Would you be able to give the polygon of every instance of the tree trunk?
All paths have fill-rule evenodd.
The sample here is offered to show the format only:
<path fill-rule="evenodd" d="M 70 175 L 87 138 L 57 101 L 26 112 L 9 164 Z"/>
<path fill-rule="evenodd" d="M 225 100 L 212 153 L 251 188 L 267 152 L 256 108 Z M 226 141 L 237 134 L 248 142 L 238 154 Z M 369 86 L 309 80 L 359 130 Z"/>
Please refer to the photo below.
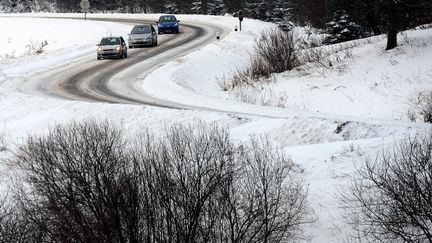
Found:
<path fill-rule="evenodd" d="M 397 9 L 395 5 L 397 3 L 392 2 L 389 9 L 388 18 L 387 39 L 387 45 L 386 50 L 394 49 L 397 45 L 398 24 L 397 13 Z"/>
<path fill-rule="evenodd" d="M 386 50 L 395 49 L 393 48 L 397 47 L 397 33 L 398 33 L 396 29 L 389 29 L 387 35 L 387 45 Z"/>

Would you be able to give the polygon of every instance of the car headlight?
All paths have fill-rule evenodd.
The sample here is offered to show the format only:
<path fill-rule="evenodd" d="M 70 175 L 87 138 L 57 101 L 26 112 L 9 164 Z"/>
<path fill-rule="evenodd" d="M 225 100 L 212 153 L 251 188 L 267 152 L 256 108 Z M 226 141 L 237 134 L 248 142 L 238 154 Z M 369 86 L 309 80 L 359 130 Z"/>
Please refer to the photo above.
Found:
<path fill-rule="evenodd" d="M 118 45 L 115 49 L 116 51 L 120 51 L 121 49 L 120 45 L 119 47 Z"/>
<path fill-rule="evenodd" d="M 129 37 L 129 41 L 134 41 L 134 39 L 130 38 Z"/>
<path fill-rule="evenodd" d="M 101 46 L 100 48 L 99 46 L 97 49 L 97 52 L 101 52 L 102 50 Z"/>
<path fill-rule="evenodd" d="M 178 23 L 176 23 L 172 26 L 177 27 L 178 27 Z"/>
<path fill-rule="evenodd" d="M 160 24 L 158 24 L 158 27 L 164 27 Z"/>
<path fill-rule="evenodd" d="M 151 40 L 153 38 L 149 36 L 145 38 L 147 39 L 145 40 Z"/>

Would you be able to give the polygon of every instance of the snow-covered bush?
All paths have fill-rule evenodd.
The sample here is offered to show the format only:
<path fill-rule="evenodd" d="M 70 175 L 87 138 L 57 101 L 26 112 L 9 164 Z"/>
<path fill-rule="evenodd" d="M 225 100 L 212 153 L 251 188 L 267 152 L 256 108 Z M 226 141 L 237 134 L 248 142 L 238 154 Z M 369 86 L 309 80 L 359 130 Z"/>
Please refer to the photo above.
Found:
<path fill-rule="evenodd" d="M 333 44 L 352 40 L 357 39 L 361 37 L 361 26 L 352 21 L 351 17 L 344 11 L 341 10 L 334 13 L 334 16 L 332 20 L 326 24 L 327 28 L 327 31 L 329 35 L 325 40 L 325 44 Z"/>

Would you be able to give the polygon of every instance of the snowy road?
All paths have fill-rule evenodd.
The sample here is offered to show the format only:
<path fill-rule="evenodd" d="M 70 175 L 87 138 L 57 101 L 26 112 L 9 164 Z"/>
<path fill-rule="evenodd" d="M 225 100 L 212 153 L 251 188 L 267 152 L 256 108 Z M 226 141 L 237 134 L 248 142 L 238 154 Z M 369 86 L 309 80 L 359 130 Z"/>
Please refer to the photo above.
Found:
<path fill-rule="evenodd" d="M 25 85 L 23 89 L 31 93 L 37 92 L 46 95 L 59 97 L 74 100 L 129 104 L 140 104 L 171 108 L 187 109 L 192 107 L 181 106 L 181 104 L 169 102 L 150 96 L 137 89 L 138 85 L 134 82 L 136 75 L 145 76 L 157 68 L 174 59 L 184 55 L 202 47 L 216 40 L 216 34 L 225 35 L 229 30 L 225 27 L 216 24 L 212 25 L 205 23 L 181 23 L 181 33 L 177 35 L 160 35 L 158 47 L 131 49 L 128 50 L 128 58 L 120 60 L 111 59 L 99 61 L 96 60 L 96 54 L 94 53 L 94 58 L 87 57 L 77 61 L 71 61 L 60 68 L 56 68 L 48 71 Z M 132 25 L 147 22 L 154 24 L 155 20 L 150 20 L 107 18 L 93 18 L 89 20 L 119 22 Z M 119 73 L 123 74 L 119 78 Z"/>

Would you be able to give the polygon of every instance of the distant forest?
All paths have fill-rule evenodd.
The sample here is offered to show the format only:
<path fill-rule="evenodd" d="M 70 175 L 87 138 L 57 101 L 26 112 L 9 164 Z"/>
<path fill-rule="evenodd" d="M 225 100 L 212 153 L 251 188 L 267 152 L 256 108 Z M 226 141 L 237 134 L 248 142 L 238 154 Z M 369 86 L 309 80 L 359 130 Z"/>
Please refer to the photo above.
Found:
<path fill-rule="evenodd" d="M 287 29 L 294 25 L 307 25 L 322 29 L 340 29 L 345 32 L 353 32 L 355 36 L 367 36 L 403 30 L 415 26 L 431 22 L 432 10 L 432 0 L 308 0 L 89 0 L 91 5 L 90 12 L 148 13 L 197 14 L 223 15 L 228 14 L 235 15 L 240 9 L 248 17 L 276 23 Z M 0 0 L 0 12 L 13 12 L 17 13 L 24 12 L 81 12 L 79 5 L 80 0 Z"/>

